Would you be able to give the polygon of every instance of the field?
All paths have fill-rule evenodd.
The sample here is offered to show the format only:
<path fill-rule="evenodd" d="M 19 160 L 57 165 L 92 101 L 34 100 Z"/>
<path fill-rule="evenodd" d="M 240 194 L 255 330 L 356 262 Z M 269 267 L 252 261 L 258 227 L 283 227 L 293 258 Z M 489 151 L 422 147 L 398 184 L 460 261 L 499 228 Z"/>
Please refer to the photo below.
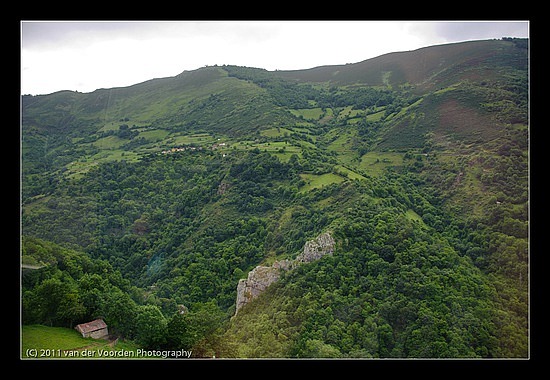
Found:
<path fill-rule="evenodd" d="M 395 152 L 369 152 L 362 156 L 360 163 L 359 168 L 371 175 L 377 176 L 381 174 L 385 168 L 392 166 L 403 166 L 403 154 Z"/>
<path fill-rule="evenodd" d="M 339 183 L 345 180 L 344 178 L 338 175 L 331 173 L 319 175 L 311 174 L 300 174 L 300 177 L 307 183 L 300 189 L 302 192 L 306 192 L 310 190 L 316 188 L 320 188 L 329 185 L 333 183 Z"/>
<path fill-rule="evenodd" d="M 23 325 L 21 332 L 21 358 L 30 359 L 54 359 L 95 358 L 100 358 L 107 357 L 111 358 L 130 357 L 136 357 L 139 347 L 134 344 L 127 342 L 113 342 L 101 339 L 84 338 L 75 330 L 67 328 L 57 327 L 51 327 L 40 325 Z"/>
<path fill-rule="evenodd" d="M 322 108 L 316 107 L 318 108 L 304 109 L 290 110 L 290 112 L 297 116 L 302 116 L 304 119 L 309 120 L 317 120 L 322 116 L 323 112 Z"/>

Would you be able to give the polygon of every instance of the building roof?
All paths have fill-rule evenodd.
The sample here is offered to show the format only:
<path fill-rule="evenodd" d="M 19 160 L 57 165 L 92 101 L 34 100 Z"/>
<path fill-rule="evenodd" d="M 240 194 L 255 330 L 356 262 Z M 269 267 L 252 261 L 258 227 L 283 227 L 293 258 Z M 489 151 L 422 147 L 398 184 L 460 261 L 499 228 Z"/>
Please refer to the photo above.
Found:
<path fill-rule="evenodd" d="M 87 333 L 107 328 L 107 324 L 102 320 L 104 319 L 95 319 L 95 320 L 77 325 L 75 328 L 82 333 Z"/>

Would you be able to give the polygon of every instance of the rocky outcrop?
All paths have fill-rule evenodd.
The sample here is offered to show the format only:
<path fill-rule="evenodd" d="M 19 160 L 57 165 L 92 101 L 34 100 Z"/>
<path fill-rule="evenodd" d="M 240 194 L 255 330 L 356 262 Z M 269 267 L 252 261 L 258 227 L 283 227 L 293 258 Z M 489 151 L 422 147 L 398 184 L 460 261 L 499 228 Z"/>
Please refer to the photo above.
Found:
<path fill-rule="evenodd" d="M 270 266 L 258 266 L 249 272 L 247 279 L 240 279 L 237 288 L 236 315 L 240 309 L 251 301 L 264 291 L 271 284 L 278 281 L 283 272 L 291 270 L 298 265 L 315 261 L 328 254 L 332 255 L 335 247 L 335 242 L 329 232 L 320 235 L 315 239 L 307 242 L 304 246 L 303 252 L 293 260 L 286 260 L 276 261 Z"/>
<path fill-rule="evenodd" d="M 303 251 L 295 260 L 296 262 L 307 263 L 315 261 L 328 254 L 332 254 L 335 246 L 335 241 L 329 233 L 324 233 L 320 235 L 314 240 L 307 241 L 304 247 Z"/>
<path fill-rule="evenodd" d="M 262 293 L 267 287 L 278 280 L 283 272 L 291 269 L 292 261 L 286 260 L 274 262 L 272 266 L 258 266 L 249 272 L 247 279 L 241 279 L 238 284 L 237 289 L 236 314 L 240 309 L 240 308 Z"/>

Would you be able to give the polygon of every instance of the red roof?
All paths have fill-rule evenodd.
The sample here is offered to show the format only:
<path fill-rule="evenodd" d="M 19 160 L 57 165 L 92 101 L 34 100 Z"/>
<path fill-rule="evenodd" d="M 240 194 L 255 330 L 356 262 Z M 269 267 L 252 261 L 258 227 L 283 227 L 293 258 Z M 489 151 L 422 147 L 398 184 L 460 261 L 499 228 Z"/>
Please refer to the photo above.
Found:
<path fill-rule="evenodd" d="M 87 333 L 103 329 L 107 327 L 106 323 L 101 319 L 96 319 L 92 321 L 87 323 L 83 323 L 76 326 L 75 328 L 79 331 L 83 333 Z"/>

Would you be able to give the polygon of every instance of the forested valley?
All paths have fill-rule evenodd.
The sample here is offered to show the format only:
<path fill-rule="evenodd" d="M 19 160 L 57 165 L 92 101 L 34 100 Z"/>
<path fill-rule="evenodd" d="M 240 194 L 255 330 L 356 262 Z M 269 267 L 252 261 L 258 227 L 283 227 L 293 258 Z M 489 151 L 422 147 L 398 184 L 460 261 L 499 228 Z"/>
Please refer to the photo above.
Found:
<path fill-rule="evenodd" d="M 424 62 L 422 78 L 415 78 L 414 57 L 385 58 L 385 71 L 371 69 L 369 61 L 336 67 L 327 80 L 321 69 L 301 72 L 278 72 L 235 66 L 206 67 L 171 78 L 87 94 L 64 92 L 22 98 L 21 324 L 69 327 L 100 317 L 108 324 L 112 335 L 150 349 L 190 349 L 195 357 L 238 358 L 525 358 L 529 356 L 529 263 L 528 118 L 527 41 L 508 39 L 446 45 L 412 53 L 446 58 L 444 67 Z M 334 253 L 287 272 L 235 315 L 238 282 L 257 266 L 295 258 L 309 241 L 328 231 L 336 242 Z"/>

